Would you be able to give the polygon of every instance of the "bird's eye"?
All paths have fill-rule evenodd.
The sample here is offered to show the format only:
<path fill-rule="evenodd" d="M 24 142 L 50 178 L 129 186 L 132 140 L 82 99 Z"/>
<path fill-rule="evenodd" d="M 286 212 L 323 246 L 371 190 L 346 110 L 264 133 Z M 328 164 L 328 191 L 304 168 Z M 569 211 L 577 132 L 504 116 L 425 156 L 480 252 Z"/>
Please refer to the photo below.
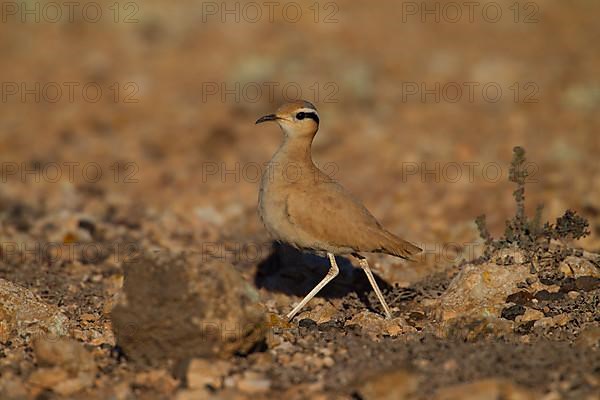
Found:
<path fill-rule="evenodd" d="M 305 114 L 304 112 L 300 112 L 296 114 L 296 118 L 297 120 L 301 120 L 305 118 Z"/>

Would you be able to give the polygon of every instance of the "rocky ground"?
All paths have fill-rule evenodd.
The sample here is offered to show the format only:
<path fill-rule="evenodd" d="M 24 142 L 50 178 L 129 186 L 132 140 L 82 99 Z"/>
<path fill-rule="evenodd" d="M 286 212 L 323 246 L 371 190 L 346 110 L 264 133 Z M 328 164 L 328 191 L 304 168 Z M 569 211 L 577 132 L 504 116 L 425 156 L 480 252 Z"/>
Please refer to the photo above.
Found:
<path fill-rule="evenodd" d="M 484 243 L 481 257 L 460 263 L 408 285 L 382 283 L 395 318 L 383 320 L 378 303 L 361 271 L 342 259 L 342 274 L 291 323 L 281 318 L 294 299 L 321 278 L 326 268 L 311 272 L 310 265 L 324 265 L 324 259 L 304 256 L 292 249 L 276 246 L 269 257 L 258 264 L 243 256 L 231 263 L 212 251 L 199 252 L 188 249 L 212 233 L 148 211 L 105 204 L 102 196 L 80 193 L 81 213 L 68 213 L 28 207 L 13 199 L 3 198 L 3 237 L 14 246 L 4 246 L 0 285 L 2 349 L 0 391 L 6 399 L 44 398 L 103 399 L 154 398 L 158 399 L 245 398 L 482 399 L 597 399 L 600 386 L 600 255 L 572 247 L 568 241 L 589 234 L 588 222 L 571 211 L 551 224 L 523 215 L 525 179 L 514 175 L 517 212 L 500 239 L 491 238 L 483 217 L 477 221 Z M 49 245 L 34 251 L 37 242 Z"/>
<path fill-rule="evenodd" d="M 297 24 L 279 16 L 254 22 L 213 14 L 196 1 L 122 3 L 101 0 L 103 18 L 93 23 L 77 12 L 72 20 L 34 22 L 3 4 L 0 27 L 0 153 L 0 399 L 181 399 L 227 398 L 599 400 L 600 385 L 600 140 L 599 53 L 593 49 L 600 31 L 600 2 L 590 0 L 519 2 L 508 0 L 485 2 L 503 8 L 502 19 L 491 24 L 477 12 L 474 22 L 403 13 L 402 2 L 358 2 L 347 0 L 319 4 L 320 15 L 314 15 L 314 2 L 299 1 L 305 15 Z M 272 243 L 256 216 L 258 176 L 281 140 L 276 126 L 254 126 L 255 119 L 279 107 L 286 83 L 303 87 L 302 97 L 317 104 L 322 122 L 313 150 L 315 162 L 354 192 L 387 228 L 425 249 L 411 263 L 380 254 L 368 257 L 395 317 L 386 321 L 364 274 L 350 259 L 339 258 L 340 274 L 291 323 L 280 318 L 324 276 L 327 259 Z M 452 90 L 467 85 L 501 87 L 504 96 L 493 102 L 481 91 L 454 99 Z M 272 97 L 264 94 L 255 100 L 236 86 L 279 84 Z M 93 82 L 104 93 L 97 102 L 79 89 Z M 57 85 L 64 90 L 60 100 L 51 96 Z M 67 82 L 77 89 L 70 100 Z"/>

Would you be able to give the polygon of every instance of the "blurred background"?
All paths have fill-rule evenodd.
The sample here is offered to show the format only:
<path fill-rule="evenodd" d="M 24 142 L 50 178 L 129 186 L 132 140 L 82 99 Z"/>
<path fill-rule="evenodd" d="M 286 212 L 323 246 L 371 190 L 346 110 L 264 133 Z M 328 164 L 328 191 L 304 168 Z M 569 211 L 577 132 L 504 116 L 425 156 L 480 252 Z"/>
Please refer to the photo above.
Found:
<path fill-rule="evenodd" d="M 70 336 L 93 346 L 106 374 L 97 385 L 112 391 L 112 372 L 125 369 L 113 353 L 115 341 L 108 315 L 123 283 L 122 258 L 90 258 L 64 252 L 58 256 L 39 244 L 101 243 L 119 256 L 128 251 L 113 244 L 135 243 L 135 249 L 185 250 L 224 259 L 254 285 L 270 311 L 284 313 L 296 296 L 304 295 L 324 271 L 322 264 L 296 270 L 283 282 L 269 281 L 271 243 L 255 212 L 260 174 L 282 140 L 277 125 L 254 125 L 257 118 L 273 111 L 286 101 L 301 98 L 316 104 L 322 120 L 313 148 L 313 160 L 357 196 L 388 229 L 424 248 L 424 253 L 408 266 L 394 257 L 369 256 L 378 275 L 389 284 L 404 287 L 482 253 L 474 219 L 485 213 L 492 235 L 499 236 L 516 209 L 508 176 L 513 146 L 525 147 L 527 159 L 526 211 L 532 216 L 538 203 L 544 205 L 543 220 L 552 221 L 570 207 L 589 220 L 591 235 L 573 244 L 590 251 L 600 252 L 600 101 L 599 2 L 595 0 L 393 1 L 360 2 L 347 0 L 277 2 L 213 1 L 3 1 L 0 5 L 0 143 L 1 277 L 29 288 L 77 322 Z M 3 376 L 6 368 L 23 377 L 33 368 L 31 353 L 13 344 L 0 363 Z M 177 386 L 165 374 L 155 379 L 132 373 L 139 388 L 148 379 L 171 395 Z M 364 304 L 348 296 L 343 301 L 362 311 Z M 450 278 L 435 288 L 439 296 Z M 288 382 L 298 382 L 292 372 Z"/>
<path fill-rule="evenodd" d="M 190 223 L 219 226 L 219 234 L 233 233 L 251 239 L 265 234 L 255 213 L 259 175 L 282 138 L 276 126 L 254 126 L 256 118 L 275 109 L 286 99 L 303 98 L 315 103 L 323 118 L 314 146 L 314 160 L 357 195 L 389 229 L 435 252 L 448 243 L 473 243 L 477 237 L 472 221 L 477 215 L 486 214 L 493 233 L 499 233 L 514 210 L 507 170 L 514 145 L 525 147 L 531 171 L 526 195 L 528 210 L 544 202 L 546 218 L 553 219 L 570 207 L 597 221 L 600 193 L 597 133 L 600 107 L 599 54 L 594 45 L 600 31 L 596 19 L 600 6 L 595 0 L 518 2 L 499 0 L 465 4 L 454 2 L 393 2 L 361 3 L 343 0 L 331 2 L 299 2 L 268 4 L 252 2 L 77 2 L 73 5 L 51 2 L 3 2 L 0 29 L 2 104 L 0 108 L 0 144 L 3 156 L 2 191 L 5 195 L 58 208 L 91 207 L 83 198 L 92 192 L 109 202 L 141 204 L 181 216 Z M 591 249 L 600 249 L 596 231 L 583 245 Z"/>

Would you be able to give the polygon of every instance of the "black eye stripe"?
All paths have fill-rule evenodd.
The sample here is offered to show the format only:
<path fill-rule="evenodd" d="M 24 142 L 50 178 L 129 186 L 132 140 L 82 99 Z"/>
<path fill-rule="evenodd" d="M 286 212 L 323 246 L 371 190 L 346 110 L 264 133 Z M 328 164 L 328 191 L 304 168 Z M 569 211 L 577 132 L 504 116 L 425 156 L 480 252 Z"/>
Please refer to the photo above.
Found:
<path fill-rule="evenodd" d="M 296 114 L 296 119 L 301 120 L 305 118 L 309 118 L 314 120 L 317 123 L 319 123 L 319 118 L 317 114 L 312 112 L 298 112 L 300 113 Z"/>
<path fill-rule="evenodd" d="M 319 118 L 317 114 L 311 112 L 306 114 L 306 117 L 313 119 L 316 123 L 319 123 Z"/>

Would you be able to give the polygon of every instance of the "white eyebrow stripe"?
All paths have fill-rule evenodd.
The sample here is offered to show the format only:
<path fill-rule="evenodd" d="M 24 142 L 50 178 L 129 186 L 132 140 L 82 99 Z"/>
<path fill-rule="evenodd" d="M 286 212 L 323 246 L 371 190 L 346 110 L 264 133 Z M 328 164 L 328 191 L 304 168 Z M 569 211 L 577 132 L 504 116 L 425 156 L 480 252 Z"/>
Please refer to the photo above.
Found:
<path fill-rule="evenodd" d="M 317 116 L 319 115 L 316 110 L 315 110 L 311 108 L 302 108 L 296 111 L 298 112 L 313 113 L 317 115 Z"/>

